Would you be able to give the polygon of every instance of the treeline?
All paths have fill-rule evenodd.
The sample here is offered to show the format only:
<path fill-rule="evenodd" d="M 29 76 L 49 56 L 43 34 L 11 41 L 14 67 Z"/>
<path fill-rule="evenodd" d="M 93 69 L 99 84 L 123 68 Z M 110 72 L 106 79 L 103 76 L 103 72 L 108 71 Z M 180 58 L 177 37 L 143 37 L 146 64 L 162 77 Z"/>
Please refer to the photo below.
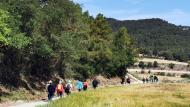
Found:
<path fill-rule="evenodd" d="M 24 83 L 23 79 L 34 82 L 41 80 L 46 80 L 56 75 L 65 78 L 79 78 L 84 79 L 89 78 L 95 75 L 101 74 L 108 77 L 117 76 L 121 76 L 125 74 L 125 68 L 134 64 L 136 51 L 134 48 L 134 41 L 130 38 L 126 29 L 122 28 L 117 32 L 112 32 L 111 28 L 102 14 L 98 14 L 95 18 L 91 17 L 87 12 L 82 12 L 80 5 L 68 0 L 1 0 L 0 3 L 0 84 L 19 86 Z"/>
<path fill-rule="evenodd" d="M 189 45 L 190 37 L 190 27 L 182 26 L 177 26 L 173 24 L 168 23 L 168 22 L 161 19 L 153 19 L 135 20 L 131 20 L 121 21 L 114 19 L 109 18 L 107 20 L 111 26 L 113 31 L 117 31 L 121 27 L 125 27 L 129 30 L 128 31 L 132 38 L 134 38 L 136 42 L 135 44 L 137 44 L 135 46 L 140 49 L 140 53 L 150 56 L 158 56 L 165 57 L 165 59 L 176 60 L 182 61 L 186 61 L 190 60 L 190 43 Z"/>

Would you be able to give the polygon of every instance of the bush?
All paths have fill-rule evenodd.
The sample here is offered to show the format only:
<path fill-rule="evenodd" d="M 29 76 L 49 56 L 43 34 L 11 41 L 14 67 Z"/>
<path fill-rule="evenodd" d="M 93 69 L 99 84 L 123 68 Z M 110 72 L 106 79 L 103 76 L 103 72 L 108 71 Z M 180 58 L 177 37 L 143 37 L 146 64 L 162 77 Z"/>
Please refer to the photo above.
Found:
<path fill-rule="evenodd" d="M 155 68 L 159 67 L 158 66 L 158 62 L 156 61 L 154 61 L 153 66 Z"/>
<path fill-rule="evenodd" d="M 150 75 L 151 71 L 151 70 L 149 70 L 148 72 Z"/>
<path fill-rule="evenodd" d="M 143 70 L 142 69 L 141 74 L 144 74 L 146 72 Z"/>
<path fill-rule="evenodd" d="M 147 67 L 149 68 L 153 67 L 153 66 L 152 62 L 148 62 Z"/>
<path fill-rule="evenodd" d="M 165 72 L 161 72 L 157 75 L 165 76 Z"/>
<path fill-rule="evenodd" d="M 176 76 L 174 75 L 176 74 L 167 73 L 167 76 L 172 77 Z"/>
<path fill-rule="evenodd" d="M 140 61 L 139 63 L 139 67 L 143 69 L 145 68 L 145 65 L 143 61 Z"/>
<path fill-rule="evenodd" d="M 175 64 L 171 63 L 167 66 L 171 69 L 173 69 L 175 66 Z"/>
<path fill-rule="evenodd" d="M 190 74 L 183 74 L 182 73 L 181 78 L 189 78 L 190 80 Z"/>

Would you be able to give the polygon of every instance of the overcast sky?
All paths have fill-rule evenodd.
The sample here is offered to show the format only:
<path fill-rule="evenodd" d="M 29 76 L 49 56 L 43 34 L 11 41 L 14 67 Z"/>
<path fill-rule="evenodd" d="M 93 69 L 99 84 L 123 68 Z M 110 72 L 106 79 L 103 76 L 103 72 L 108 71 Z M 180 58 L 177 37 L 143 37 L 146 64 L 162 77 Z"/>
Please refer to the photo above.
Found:
<path fill-rule="evenodd" d="M 84 11 L 88 10 L 91 15 L 95 16 L 99 13 L 101 13 L 105 15 L 106 17 L 110 17 L 122 20 L 134 20 L 138 19 L 155 18 L 161 18 L 177 25 L 186 25 L 190 26 L 190 0 L 72 0 L 75 2 L 81 4 L 82 7 Z"/>

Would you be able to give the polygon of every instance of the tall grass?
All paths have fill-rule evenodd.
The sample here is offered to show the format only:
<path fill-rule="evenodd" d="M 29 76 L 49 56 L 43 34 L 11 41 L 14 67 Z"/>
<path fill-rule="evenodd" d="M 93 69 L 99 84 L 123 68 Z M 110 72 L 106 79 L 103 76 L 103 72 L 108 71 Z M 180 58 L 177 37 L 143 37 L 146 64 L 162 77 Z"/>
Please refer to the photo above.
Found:
<path fill-rule="evenodd" d="M 114 87 L 101 89 L 78 93 L 72 94 L 72 95 L 65 98 L 51 103 L 42 107 L 190 107 L 190 84 L 161 84 L 159 85 L 137 85 L 122 87 Z"/>

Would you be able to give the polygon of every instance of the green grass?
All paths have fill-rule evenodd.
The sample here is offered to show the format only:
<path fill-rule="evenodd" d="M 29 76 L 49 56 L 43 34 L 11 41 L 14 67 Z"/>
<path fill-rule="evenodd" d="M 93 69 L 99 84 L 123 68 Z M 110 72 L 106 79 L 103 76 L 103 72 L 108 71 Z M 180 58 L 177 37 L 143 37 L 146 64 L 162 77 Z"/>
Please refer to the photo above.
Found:
<path fill-rule="evenodd" d="M 52 102 L 48 105 L 42 107 L 190 107 L 190 84 L 161 84 L 159 85 L 135 85 L 123 87 L 116 87 L 106 88 L 84 92 L 72 94 L 72 95 L 63 99 L 57 100 L 59 101 Z"/>

